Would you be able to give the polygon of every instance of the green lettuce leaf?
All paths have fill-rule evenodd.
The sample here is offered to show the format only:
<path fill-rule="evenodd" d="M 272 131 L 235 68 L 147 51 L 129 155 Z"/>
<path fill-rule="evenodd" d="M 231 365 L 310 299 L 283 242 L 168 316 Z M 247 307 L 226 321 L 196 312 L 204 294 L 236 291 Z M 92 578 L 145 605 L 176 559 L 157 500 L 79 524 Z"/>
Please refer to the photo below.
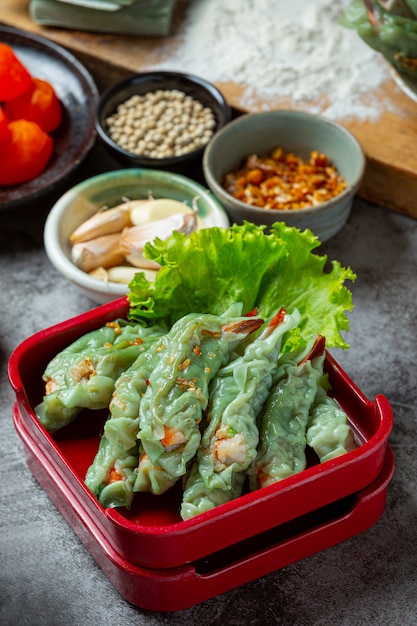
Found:
<path fill-rule="evenodd" d="M 232 303 L 243 302 L 243 311 L 248 312 L 257 306 L 259 314 L 268 320 L 283 306 L 290 314 L 296 307 L 301 313 L 300 325 L 287 341 L 292 349 L 308 341 L 318 333 L 325 335 L 327 347 L 349 348 L 340 332 L 350 328 L 346 312 L 353 308 L 351 293 L 344 284 L 346 280 L 355 281 L 356 275 L 348 268 L 344 268 L 336 261 L 332 261 L 330 272 L 325 270 L 327 257 L 312 253 L 321 243 L 310 230 L 302 231 L 277 221 L 267 234 L 264 227 L 245 222 L 242 226 L 234 224 L 229 228 L 214 227 L 197 231 L 188 236 L 175 232 L 165 241 L 158 239 L 145 245 L 144 256 L 158 262 L 161 266 L 154 283 L 148 282 L 143 273 L 138 272 L 129 285 L 128 301 L 130 305 L 129 319 L 146 324 L 158 322 L 170 325 L 189 312 L 222 314 Z"/>

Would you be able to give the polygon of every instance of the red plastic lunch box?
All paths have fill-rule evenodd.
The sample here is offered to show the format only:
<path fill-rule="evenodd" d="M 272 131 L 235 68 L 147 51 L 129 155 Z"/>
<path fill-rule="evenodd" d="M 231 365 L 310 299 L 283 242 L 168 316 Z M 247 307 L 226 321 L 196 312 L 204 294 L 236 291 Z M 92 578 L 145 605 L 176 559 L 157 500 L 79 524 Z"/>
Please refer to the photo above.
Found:
<path fill-rule="evenodd" d="M 131 510 L 104 508 L 84 485 L 85 472 L 95 457 L 107 411 L 83 411 L 72 424 L 54 434 L 48 433 L 36 417 L 34 409 L 44 395 L 43 370 L 55 354 L 80 336 L 117 318 L 125 318 L 129 309 L 126 299 L 122 298 L 39 332 L 22 342 L 11 355 L 9 363 L 9 378 L 16 395 L 14 414 L 15 427 L 23 443 L 29 468 L 122 596 L 139 607 L 155 611 L 174 611 L 186 608 L 344 540 L 370 527 L 381 515 L 385 507 L 386 491 L 393 472 L 394 462 L 388 439 L 392 426 L 392 411 L 388 400 L 380 394 L 370 402 L 327 352 L 325 364 L 334 397 L 347 414 L 358 445 L 355 450 L 320 465 L 313 461 L 303 472 L 253 493 L 249 493 L 187 521 L 180 519 L 179 508 L 181 499 L 180 482 L 163 495 L 136 494 Z"/>

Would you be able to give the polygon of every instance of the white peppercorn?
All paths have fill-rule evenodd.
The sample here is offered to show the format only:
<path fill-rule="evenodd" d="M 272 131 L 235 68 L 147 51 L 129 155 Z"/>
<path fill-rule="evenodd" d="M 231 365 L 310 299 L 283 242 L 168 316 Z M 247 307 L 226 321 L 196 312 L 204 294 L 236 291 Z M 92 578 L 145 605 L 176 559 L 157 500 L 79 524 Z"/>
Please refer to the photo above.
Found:
<path fill-rule="evenodd" d="M 133 154 L 147 156 L 153 158 L 166 158 L 186 154 L 205 145 L 212 136 L 217 123 L 213 111 L 208 107 L 178 89 L 166 90 L 159 89 L 142 95 L 133 95 L 124 102 L 119 104 L 115 112 L 108 116 L 106 120 L 106 126 L 109 134 L 113 141 Z"/>

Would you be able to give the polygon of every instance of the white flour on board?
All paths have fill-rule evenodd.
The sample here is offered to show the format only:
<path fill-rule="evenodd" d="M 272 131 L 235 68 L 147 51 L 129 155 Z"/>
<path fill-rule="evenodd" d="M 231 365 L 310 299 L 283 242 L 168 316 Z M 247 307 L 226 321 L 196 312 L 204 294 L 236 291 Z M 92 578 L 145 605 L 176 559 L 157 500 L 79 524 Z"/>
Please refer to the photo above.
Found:
<path fill-rule="evenodd" d="M 341 12 L 350 0 L 230 0 L 190 0 L 178 50 L 153 67 L 193 73 L 217 83 L 233 81 L 243 88 L 242 103 L 248 108 L 263 96 L 278 101 L 290 98 L 301 107 L 305 103 L 309 104 L 308 108 L 331 118 L 356 117 L 364 119 L 380 116 L 382 104 L 368 95 L 391 76 L 389 67 L 382 57 L 363 42 L 355 31 L 342 27 L 338 22 Z"/>

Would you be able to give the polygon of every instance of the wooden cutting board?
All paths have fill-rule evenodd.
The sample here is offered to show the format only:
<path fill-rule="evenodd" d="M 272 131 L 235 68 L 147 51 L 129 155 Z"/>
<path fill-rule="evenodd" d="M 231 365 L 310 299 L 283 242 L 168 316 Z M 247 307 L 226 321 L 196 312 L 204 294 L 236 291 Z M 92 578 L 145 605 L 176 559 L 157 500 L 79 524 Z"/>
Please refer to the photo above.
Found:
<path fill-rule="evenodd" d="M 367 159 L 367 164 L 363 183 L 359 191 L 361 197 L 417 219 L 417 104 L 400 89 L 394 80 L 390 79 L 371 95 L 380 106 L 382 101 L 386 106 L 377 119 L 369 121 L 357 119 L 343 119 L 337 120 L 352 132 L 362 145 Z M 44 37 L 70 50 L 90 71 L 100 91 L 119 79 L 134 72 L 143 71 L 160 60 L 161 51 L 174 50 L 179 44 L 177 33 L 188 2 L 179 0 L 174 13 L 171 36 L 162 38 L 98 34 L 39 26 L 30 19 L 28 13 L 29 0 L 1 0 L 0 22 Z M 239 110 L 255 111 L 267 108 L 295 107 L 291 101 L 277 103 L 272 100 L 252 100 L 249 110 L 243 105 L 243 89 L 231 82 L 217 84 L 231 106 Z"/>

